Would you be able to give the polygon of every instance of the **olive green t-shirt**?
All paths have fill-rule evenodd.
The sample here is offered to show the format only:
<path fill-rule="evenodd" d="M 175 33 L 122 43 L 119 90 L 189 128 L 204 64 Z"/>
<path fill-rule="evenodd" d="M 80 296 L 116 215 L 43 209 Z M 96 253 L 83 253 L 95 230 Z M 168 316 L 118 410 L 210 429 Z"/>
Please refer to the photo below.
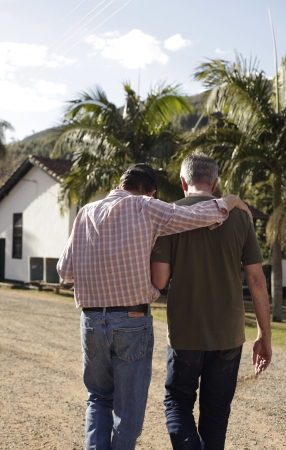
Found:
<path fill-rule="evenodd" d="M 171 280 L 168 294 L 167 305 L 168 335 L 170 344 L 172 348 L 184 350 L 202 350 L 206 351 L 231 349 L 240 346 L 245 341 L 244 330 L 244 307 L 242 291 L 241 270 L 241 264 L 248 265 L 259 263 L 263 261 L 253 226 L 250 222 L 246 213 L 236 208 L 231 211 L 228 219 L 219 227 L 211 231 L 207 227 L 168 236 L 158 238 L 152 252 L 151 261 L 169 263 L 171 267 Z M 179 205 L 191 205 L 213 197 L 191 196 L 175 202 Z"/>

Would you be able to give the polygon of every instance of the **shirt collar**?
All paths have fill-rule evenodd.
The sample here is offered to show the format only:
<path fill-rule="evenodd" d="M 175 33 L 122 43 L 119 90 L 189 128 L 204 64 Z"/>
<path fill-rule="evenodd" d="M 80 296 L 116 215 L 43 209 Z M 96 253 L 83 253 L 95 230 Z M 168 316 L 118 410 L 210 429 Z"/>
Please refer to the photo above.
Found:
<path fill-rule="evenodd" d="M 134 195 L 132 194 L 128 191 L 121 189 L 115 189 L 111 191 L 110 192 L 108 196 L 109 197 L 124 197 L 130 196 Z"/>

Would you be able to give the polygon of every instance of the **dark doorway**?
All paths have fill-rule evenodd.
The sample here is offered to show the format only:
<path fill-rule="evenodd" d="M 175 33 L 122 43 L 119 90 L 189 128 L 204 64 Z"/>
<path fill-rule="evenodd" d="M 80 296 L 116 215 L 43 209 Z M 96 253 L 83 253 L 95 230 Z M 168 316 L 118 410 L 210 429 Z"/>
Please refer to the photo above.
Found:
<path fill-rule="evenodd" d="M 5 280 L 5 240 L 6 239 L 2 238 L 0 240 L 0 282 L 4 282 Z"/>

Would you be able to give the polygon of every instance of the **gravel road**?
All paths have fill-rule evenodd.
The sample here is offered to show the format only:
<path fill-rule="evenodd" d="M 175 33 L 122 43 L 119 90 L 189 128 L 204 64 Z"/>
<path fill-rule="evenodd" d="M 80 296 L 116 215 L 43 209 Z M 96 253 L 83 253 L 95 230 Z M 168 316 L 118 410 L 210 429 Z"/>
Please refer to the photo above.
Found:
<path fill-rule="evenodd" d="M 84 421 L 86 393 L 81 381 L 81 353 L 79 337 L 79 311 L 75 308 L 72 299 L 43 292 L 20 291 L 2 288 L 0 290 L 0 353 L 1 357 L 0 374 L 0 449 L 35 450 L 43 449 L 62 450 L 84 450 Z M 246 342 L 244 349 L 237 390 L 233 403 L 227 438 L 226 450 L 277 450 L 286 449 L 286 352 L 274 349 L 273 362 L 267 371 L 258 378 L 254 377 L 251 362 L 251 343 Z M 153 373 L 143 431 L 135 449 L 172 450 L 165 427 L 164 411 L 162 403 L 164 392 L 166 332 L 165 323 L 155 322 L 155 344 Z"/>

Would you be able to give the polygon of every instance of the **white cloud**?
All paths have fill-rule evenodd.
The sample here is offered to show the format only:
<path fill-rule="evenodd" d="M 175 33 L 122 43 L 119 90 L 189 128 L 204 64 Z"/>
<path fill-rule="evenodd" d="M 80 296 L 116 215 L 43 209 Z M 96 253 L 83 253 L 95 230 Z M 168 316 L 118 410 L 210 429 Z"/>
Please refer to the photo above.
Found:
<path fill-rule="evenodd" d="M 86 42 L 91 43 L 93 46 L 95 50 L 102 50 L 106 45 L 106 40 L 102 38 L 100 38 L 94 35 L 90 35 L 86 40 Z"/>
<path fill-rule="evenodd" d="M 102 35 L 109 38 L 114 37 L 120 37 L 120 33 L 117 30 L 113 31 L 106 32 Z"/>
<path fill-rule="evenodd" d="M 67 91 L 63 84 L 47 82 L 43 80 L 37 83 L 35 88 L 26 87 L 24 88 L 13 82 L 9 81 L 2 81 L 0 85 L 0 89 L 1 107 L 7 111 L 18 112 L 23 112 L 27 113 L 32 112 L 39 112 L 48 111 L 61 105 L 62 105 L 62 101 L 58 98 L 59 94 L 62 95 Z M 54 96 L 58 96 L 55 99 Z"/>
<path fill-rule="evenodd" d="M 230 51 L 224 50 L 219 49 L 221 48 L 216 48 L 215 51 L 215 53 L 221 55 L 225 55 L 231 53 Z"/>
<path fill-rule="evenodd" d="M 96 51 L 99 51 L 104 58 L 117 61 L 125 67 L 131 69 L 144 68 L 149 64 L 156 62 L 164 65 L 170 58 L 162 51 L 160 42 L 152 36 L 145 34 L 139 30 L 133 30 L 124 36 L 109 37 L 109 36 L 98 37 L 92 34 L 85 42 L 91 43 Z"/>
<path fill-rule="evenodd" d="M 73 65 L 76 61 L 76 59 L 74 58 L 68 58 L 52 53 L 49 57 L 50 59 L 45 62 L 45 64 L 47 67 L 56 68 L 54 67 L 64 66 L 62 65 L 68 66 Z"/>
<path fill-rule="evenodd" d="M 46 67 L 53 68 L 70 65 L 74 63 L 75 59 L 69 59 L 54 53 L 49 54 L 47 46 L 41 45 L 7 42 L 0 42 L 0 91 L 1 107 L 7 111 L 18 112 L 39 112 L 48 111 L 61 105 L 62 103 L 61 97 L 68 93 L 65 84 L 52 82 L 38 79 L 38 75 L 45 70 Z M 35 78 L 28 78 L 29 74 L 35 74 Z M 18 82 L 22 71 L 21 83 Z"/>
<path fill-rule="evenodd" d="M 70 65 L 74 63 L 76 59 L 67 58 L 58 55 L 54 53 L 50 54 L 48 53 L 48 49 L 45 45 L 41 45 L 10 42 L 0 42 L 0 76 L 3 80 L 5 74 L 13 72 L 20 69 L 29 67 L 33 68 L 42 67 L 58 67 L 62 65 Z"/>
<path fill-rule="evenodd" d="M 16 43 L 10 42 L 2 42 L 0 45 L 0 59 L 1 63 L 11 64 L 13 66 L 19 67 L 40 66 L 44 65 L 47 54 L 47 47 L 43 45 L 39 46 L 34 44 Z"/>
<path fill-rule="evenodd" d="M 36 83 L 35 87 L 37 91 L 41 94 L 47 95 L 49 96 L 62 95 L 66 94 L 67 90 L 66 86 L 64 84 L 58 83 L 48 82 L 44 80 L 41 80 Z"/>
<path fill-rule="evenodd" d="M 0 80 L 4 79 L 8 77 L 9 78 L 13 77 L 13 73 L 15 69 L 14 67 L 9 64 L 3 63 L 1 63 L 1 56 L 0 59 Z"/>
<path fill-rule="evenodd" d="M 11 80 L 15 79 L 14 78 L 14 74 L 10 72 L 6 74 L 6 79 Z"/>
<path fill-rule="evenodd" d="M 180 34 L 176 34 L 165 40 L 164 45 L 165 48 L 172 51 L 176 51 L 186 47 L 194 45 L 192 41 L 187 39 L 183 39 L 181 35 Z"/>

